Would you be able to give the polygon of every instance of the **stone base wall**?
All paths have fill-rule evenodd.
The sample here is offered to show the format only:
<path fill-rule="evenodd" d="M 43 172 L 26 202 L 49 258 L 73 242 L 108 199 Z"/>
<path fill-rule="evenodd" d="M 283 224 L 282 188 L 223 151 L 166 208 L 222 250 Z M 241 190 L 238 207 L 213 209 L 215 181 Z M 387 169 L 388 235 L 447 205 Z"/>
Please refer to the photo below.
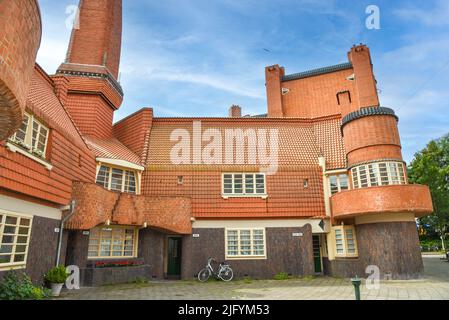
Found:
<path fill-rule="evenodd" d="M 190 279 L 196 277 L 199 271 L 204 268 L 209 257 L 213 257 L 217 259 L 221 262 L 225 261 L 230 264 L 234 272 L 235 278 L 251 277 L 255 279 L 271 279 L 280 272 L 284 272 L 294 276 L 311 275 L 314 273 L 312 238 L 312 230 L 310 225 L 300 228 L 266 228 L 266 237 L 267 259 L 251 260 L 226 260 L 225 255 L 225 229 L 194 229 L 192 233 L 200 235 L 199 237 L 185 236 L 183 240 L 182 271 L 182 279 Z M 293 237 L 293 233 L 302 233 L 303 237 Z"/>
<path fill-rule="evenodd" d="M 87 268 L 80 270 L 81 275 L 80 283 L 81 281 L 82 286 L 86 286 L 90 287 L 114 284 L 128 283 L 134 281 L 147 280 L 151 280 L 150 273 L 150 266 L 146 265 L 140 266 L 126 267 L 104 268 Z"/>
<path fill-rule="evenodd" d="M 58 220 L 35 216 L 33 219 L 30 241 L 27 260 L 26 269 L 20 270 L 19 268 L 18 272 L 24 272 L 30 276 L 33 282 L 39 284 L 43 284 L 43 275 L 56 265 L 57 246 L 59 235 L 60 234 L 55 232 L 55 228 L 60 228 L 60 221 Z M 61 263 L 64 263 L 66 237 L 64 237 L 61 252 Z M 5 275 L 7 271 L 2 271 L 0 274 L 0 279 Z"/>
<path fill-rule="evenodd" d="M 350 277 L 357 275 L 360 277 L 366 277 L 365 270 L 368 265 L 375 265 L 379 267 L 381 280 L 387 278 L 402 280 L 421 278 L 424 270 L 420 249 L 418 233 L 414 222 L 390 222 L 388 223 L 378 223 L 357 225 L 356 228 L 359 256 L 357 259 L 339 259 L 331 261 L 324 259 L 324 265 L 325 273 L 333 276 Z"/>

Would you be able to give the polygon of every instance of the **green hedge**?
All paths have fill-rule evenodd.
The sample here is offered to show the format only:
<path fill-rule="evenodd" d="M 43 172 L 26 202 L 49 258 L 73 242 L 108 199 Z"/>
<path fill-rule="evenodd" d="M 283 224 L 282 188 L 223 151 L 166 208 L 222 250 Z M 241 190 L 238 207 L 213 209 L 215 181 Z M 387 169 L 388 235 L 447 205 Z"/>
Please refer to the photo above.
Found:
<path fill-rule="evenodd" d="M 426 239 L 428 240 L 422 240 L 421 239 L 420 244 L 422 248 L 422 251 L 426 252 L 431 251 L 441 251 L 442 249 L 442 244 L 441 240 L 435 239 L 430 240 Z M 446 250 L 449 250 L 449 240 L 447 240 L 446 242 L 445 240 Z M 437 247 L 438 249 L 438 250 L 436 249 Z"/>

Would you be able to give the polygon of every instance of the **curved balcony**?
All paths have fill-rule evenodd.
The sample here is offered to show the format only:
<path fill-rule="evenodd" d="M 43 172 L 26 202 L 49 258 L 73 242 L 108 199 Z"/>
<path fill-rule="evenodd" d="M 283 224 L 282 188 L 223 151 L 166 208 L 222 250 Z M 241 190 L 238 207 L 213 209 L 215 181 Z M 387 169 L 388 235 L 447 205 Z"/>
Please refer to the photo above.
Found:
<path fill-rule="evenodd" d="M 433 212 L 433 206 L 430 191 L 427 186 L 417 185 L 391 185 L 389 186 L 371 187 L 346 191 L 336 194 L 331 199 L 332 213 L 333 217 L 338 219 L 349 218 L 368 214 L 391 213 L 414 213 L 416 217 L 424 216 Z"/>
<path fill-rule="evenodd" d="M 123 193 L 109 191 L 95 184 L 79 182 L 74 182 L 73 187 L 72 196 L 76 203 L 74 214 L 70 217 L 65 226 L 67 229 L 78 230 L 89 230 L 99 225 L 109 223 L 118 225 L 137 226 L 143 227 L 146 226 L 174 233 L 183 234 L 192 234 L 191 209 L 191 201 L 189 198 L 175 197 L 153 197 L 141 195 L 134 195 Z"/>
<path fill-rule="evenodd" d="M 20 127 L 25 106 L 30 81 L 34 67 L 35 61 L 41 38 L 41 18 L 38 4 L 36 0 L 29 1 L 17 0 L 12 0 L 8 1 L 0 1 L 0 102 L 0 140 L 4 140 Z"/>

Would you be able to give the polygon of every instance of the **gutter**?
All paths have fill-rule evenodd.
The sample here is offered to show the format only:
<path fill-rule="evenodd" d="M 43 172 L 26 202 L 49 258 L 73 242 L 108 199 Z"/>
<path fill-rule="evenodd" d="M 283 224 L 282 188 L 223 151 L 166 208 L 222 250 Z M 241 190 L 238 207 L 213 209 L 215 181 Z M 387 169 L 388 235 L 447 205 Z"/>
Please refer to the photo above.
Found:
<path fill-rule="evenodd" d="M 70 213 L 65 217 L 61 220 L 59 236 L 57 250 L 56 263 L 56 267 L 58 267 L 60 262 L 61 246 L 62 248 L 63 232 L 65 223 L 74 215 L 75 211 L 76 202 L 74 199 L 68 207 L 69 207 L 70 208 L 66 209 L 67 207 L 63 207 L 62 210 L 67 209 L 65 210 L 70 210 Z"/>

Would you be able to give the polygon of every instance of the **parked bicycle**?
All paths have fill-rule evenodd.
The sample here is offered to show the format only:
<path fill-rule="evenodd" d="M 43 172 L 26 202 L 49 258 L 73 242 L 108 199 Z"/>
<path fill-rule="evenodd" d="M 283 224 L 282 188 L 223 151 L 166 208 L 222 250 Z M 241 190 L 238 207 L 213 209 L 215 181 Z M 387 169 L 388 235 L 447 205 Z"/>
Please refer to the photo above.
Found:
<path fill-rule="evenodd" d="M 206 267 L 199 272 L 198 275 L 198 280 L 201 282 L 207 282 L 212 275 L 221 280 L 227 282 L 232 281 L 233 277 L 234 276 L 233 271 L 230 267 L 230 266 L 224 263 L 220 263 L 219 267 L 218 272 L 215 272 L 212 266 L 212 262 L 218 262 L 214 259 L 209 257 Z"/>

